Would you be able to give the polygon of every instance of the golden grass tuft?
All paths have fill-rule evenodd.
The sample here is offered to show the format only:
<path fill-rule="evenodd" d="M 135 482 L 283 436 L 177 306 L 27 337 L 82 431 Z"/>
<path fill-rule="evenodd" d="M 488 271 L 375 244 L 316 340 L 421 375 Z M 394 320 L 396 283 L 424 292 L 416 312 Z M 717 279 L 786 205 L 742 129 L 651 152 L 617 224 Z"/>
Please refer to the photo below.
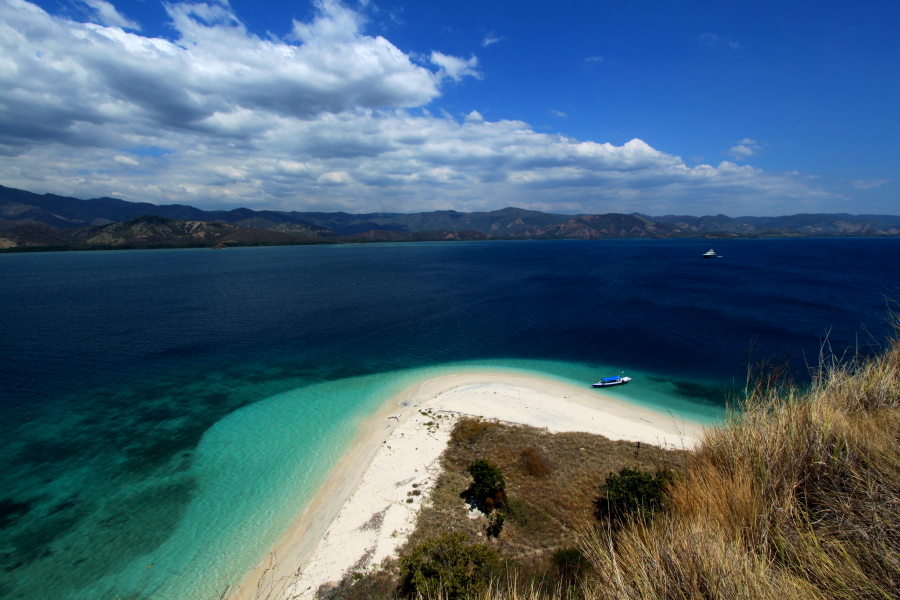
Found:
<path fill-rule="evenodd" d="M 771 381 L 749 387 L 743 411 L 732 415 L 726 427 L 708 431 L 704 441 L 689 459 L 686 474 L 669 489 L 667 510 L 648 523 L 635 522 L 617 533 L 598 530 L 583 538 L 583 548 L 599 574 L 586 591 L 586 597 L 599 599 L 788 598 L 900 598 L 900 341 L 894 341 L 885 353 L 872 359 L 823 365 L 815 375 L 811 388 L 802 393 L 792 386 Z"/>

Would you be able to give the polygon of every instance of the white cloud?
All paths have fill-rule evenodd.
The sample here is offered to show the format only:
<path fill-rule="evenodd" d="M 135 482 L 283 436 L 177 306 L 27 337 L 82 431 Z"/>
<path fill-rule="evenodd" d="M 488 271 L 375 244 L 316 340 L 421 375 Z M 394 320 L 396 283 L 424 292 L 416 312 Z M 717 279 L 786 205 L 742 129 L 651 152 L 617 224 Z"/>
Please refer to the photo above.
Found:
<path fill-rule="evenodd" d="M 139 24 L 129 19 L 120 13 L 111 3 L 104 0 L 82 0 L 82 2 L 92 9 L 97 19 L 101 24 L 125 29 L 140 30 L 141 28 Z"/>
<path fill-rule="evenodd" d="M 11 145 L 52 142 L 94 144 L 111 135 L 109 125 L 123 124 L 136 131 L 167 129 L 246 138 L 264 130 L 274 115 L 303 118 L 360 107 L 373 109 L 421 106 L 438 96 L 441 79 L 475 75 L 476 57 L 465 60 L 437 53 L 438 73 L 417 65 L 384 38 L 361 34 L 362 17 L 331 0 L 318 2 L 318 15 L 310 24 L 294 23 L 294 35 L 301 43 L 259 38 L 249 33 L 227 5 L 186 3 L 165 5 L 179 38 L 175 42 L 128 33 L 118 28 L 78 23 L 50 15 L 24 0 L 6 0 L 0 4 L 0 106 L 0 144 Z"/>
<path fill-rule="evenodd" d="M 0 181 L 13 187 L 91 197 L 122 191 L 127 199 L 169 203 L 263 206 L 288 210 L 344 210 L 356 212 L 385 208 L 406 211 L 451 207 L 461 210 L 481 210 L 513 205 L 558 212 L 672 212 L 765 214 L 795 210 L 797 203 L 813 203 L 826 197 L 801 177 L 767 174 L 760 170 L 727 162 L 689 167 L 678 157 L 657 150 L 638 139 L 616 146 L 535 132 L 524 122 L 468 120 L 462 123 L 443 118 L 410 115 L 405 112 L 352 111 L 304 120 L 277 116 L 263 136 L 248 145 L 224 139 L 169 133 L 140 143 L 160 147 L 180 146 L 179 151 L 160 157 L 143 156 L 140 171 L 115 162 L 116 150 L 100 148 L 75 148 L 58 144 L 41 146 L 0 163 Z"/>
<path fill-rule="evenodd" d="M 739 160 L 744 160 L 752 155 L 756 154 L 755 149 L 743 144 L 738 144 L 730 148 L 728 153 L 736 159 Z"/>
<path fill-rule="evenodd" d="M 602 56 L 589 56 L 585 58 L 585 61 L 591 63 L 597 62 L 601 62 L 604 60 Z"/>
<path fill-rule="evenodd" d="M 568 118 L 568 114 L 558 110 L 552 109 L 549 111 L 551 115 L 561 118 Z"/>
<path fill-rule="evenodd" d="M 493 31 L 486 35 L 482 42 L 482 46 L 485 47 L 503 40 L 504 38 L 496 36 Z"/>
<path fill-rule="evenodd" d="M 460 81 L 465 76 L 472 76 L 480 79 L 482 75 L 476 68 L 478 64 L 477 58 L 473 55 L 467 60 L 433 51 L 430 58 L 430 62 L 440 67 L 438 77 L 446 77 L 451 78 L 456 81 Z"/>
<path fill-rule="evenodd" d="M 853 187 L 857 189 L 872 189 L 880 187 L 887 184 L 892 181 L 888 179 L 857 179 L 852 181 Z"/>
<path fill-rule="evenodd" d="M 139 161 L 129 157 L 121 155 L 116 155 L 113 159 L 114 162 L 125 165 L 132 166 L 139 166 Z"/>
<path fill-rule="evenodd" d="M 755 140 L 747 138 L 745 138 L 730 148 L 726 153 L 737 160 L 745 160 L 751 156 L 758 154 L 759 152 L 763 150 L 763 146 Z"/>
<path fill-rule="evenodd" d="M 524 121 L 488 121 L 476 110 L 459 122 L 442 107 L 424 110 L 446 81 L 481 76 L 476 56 L 465 59 L 434 51 L 429 59 L 435 70 L 418 65 L 386 39 L 363 34 L 364 16 L 331 0 L 322 0 L 312 22 L 294 24 L 291 40 L 261 39 L 248 31 L 225 2 L 166 4 L 177 38 L 174 42 L 127 32 L 118 27 L 78 23 L 50 15 L 24 0 L 0 0 L 0 177 L 2 185 L 87 198 L 116 194 L 128 200 L 208 206 L 239 205 L 297 210 L 429 210 L 439 207 L 474 210 L 515 205 L 559 212 L 722 212 L 770 214 L 786 204 L 812 206 L 828 197 L 804 177 L 769 173 L 728 162 L 687 167 L 680 157 L 657 150 L 637 139 L 619 146 L 536 132 Z M 751 147 L 751 139 L 736 144 Z"/>

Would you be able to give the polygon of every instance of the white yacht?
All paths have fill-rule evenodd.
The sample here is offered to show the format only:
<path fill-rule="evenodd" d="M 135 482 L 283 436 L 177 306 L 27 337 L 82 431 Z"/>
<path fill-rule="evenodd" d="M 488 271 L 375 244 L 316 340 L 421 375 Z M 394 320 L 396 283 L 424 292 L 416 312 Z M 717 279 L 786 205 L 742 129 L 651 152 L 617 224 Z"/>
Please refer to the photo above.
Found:
<path fill-rule="evenodd" d="M 707 252 L 706 252 L 702 255 L 704 259 L 712 258 L 716 258 L 717 256 L 713 249 L 711 249 Z"/>

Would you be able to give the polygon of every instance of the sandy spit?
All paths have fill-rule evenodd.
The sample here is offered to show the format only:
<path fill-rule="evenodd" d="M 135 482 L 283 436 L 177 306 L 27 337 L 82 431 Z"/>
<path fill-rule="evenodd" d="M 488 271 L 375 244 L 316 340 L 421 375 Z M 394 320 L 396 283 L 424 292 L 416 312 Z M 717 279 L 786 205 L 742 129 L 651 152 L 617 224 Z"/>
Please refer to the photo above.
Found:
<path fill-rule="evenodd" d="M 265 560 L 244 578 L 241 585 L 230 598 L 236 600 L 288 598 L 313 599 L 320 586 L 339 581 L 345 573 L 375 565 L 396 552 L 414 528 L 417 511 L 433 486 L 439 470 L 439 457 L 448 442 L 453 425 L 463 414 L 542 428 L 552 432 L 574 431 L 598 434 L 614 440 L 638 441 L 663 447 L 692 448 L 704 433 L 701 425 L 621 401 L 590 388 L 522 374 L 494 371 L 472 371 L 433 378 L 409 387 L 386 403 L 374 416 L 362 424 L 351 449 L 333 469 L 324 485 L 294 520 Z"/>

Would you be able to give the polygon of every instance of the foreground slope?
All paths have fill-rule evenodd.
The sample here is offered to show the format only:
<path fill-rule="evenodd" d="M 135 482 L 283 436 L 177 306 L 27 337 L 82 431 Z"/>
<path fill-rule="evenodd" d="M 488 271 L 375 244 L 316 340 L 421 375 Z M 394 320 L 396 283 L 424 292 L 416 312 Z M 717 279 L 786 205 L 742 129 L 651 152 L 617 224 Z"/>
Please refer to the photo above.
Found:
<path fill-rule="evenodd" d="M 596 534 L 584 543 L 597 575 L 587 589 L 589 598 L 799 598 L 900 598 L 900 342 L 896 338 L 882 356 L 849 364 L 823 366 L 808 392 L 762 378 L 749 391 L 746 410 L 734 418 L 728 427 L 711 431 L 689 462 L 684 478 L 670 489 L 667 511 L 650 522 L 638 522 L 612 536 Z"/>
<path fill-rule="evenodd" d="M 830 599 L 834 600 L 900 598 L 900 338 L 893 339 L 882 355 L 843 363 L 832 361 L 819 368 L 810 387 L 800 390 L 771 373 L 760 373 L 748 387 L 744 407 L 723 427 L 712 429 L 683 463 L 663 455 L 638 468 L 650 470 L 664 459 L 681 470 L 666 484 L 661 511 L 633 514 L 622 523 L 605 520 L 590 490 L 600 496 L 604 477 L 617 466 L 599 465 L 575 478 L 571 473 L 592 460 L 606 460 L 613 449 L 592 447 L 581 439 L 567 452 L 554 450 L 562 439 L 487 423 L 468 423 L 453 434 L 459 439 L 446 452 L 440 482 L 419 518 L 418 527 L 398 560 L 363 574 L 349 574 L 339 587 L 320 590 L 318 597 L 334 600 L 391 600 L 403 598 L 503 600 L 585 600 Z M 465 470 L 474 459 L 486 457 L 500 466 L 506 478 L 505 522 L 494 540 L 477 520 L 448 518 L 460 505 L 460 492 L 472 483 Z M 436 549 L 449 554 L 435 555 L 429 588 L 408 579 L 409 565 Z M 469 569 L 468 583 L 440 587 L 439 582 L 458 573 L 459 566 Z M 557 489 L 545 489 L 554 472 L 568 473 Z M 527 541 L 529 528 L 536 528 L 538 547 Z M 632 459 L 639 459 L 638 448 L 621 448 Z M 565 538 L 578 533 L 577 549 Z M 584 520 L 596 505 L 596 518 Z"/>

